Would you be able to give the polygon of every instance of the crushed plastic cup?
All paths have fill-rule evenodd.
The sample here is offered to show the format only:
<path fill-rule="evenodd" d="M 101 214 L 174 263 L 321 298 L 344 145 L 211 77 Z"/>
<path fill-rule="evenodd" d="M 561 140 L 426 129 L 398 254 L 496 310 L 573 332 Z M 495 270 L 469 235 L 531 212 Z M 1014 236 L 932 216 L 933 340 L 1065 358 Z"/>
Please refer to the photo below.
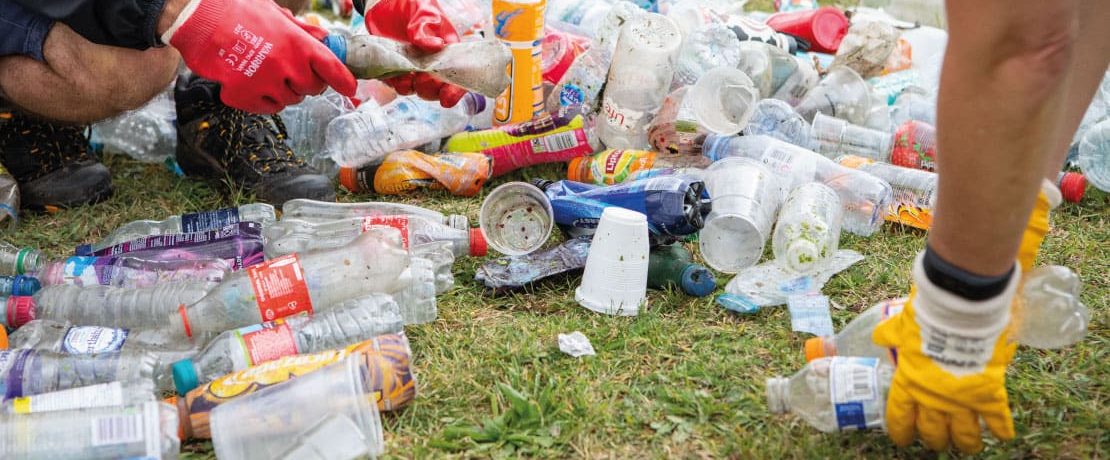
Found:
<path fill-rule="evenodd" d="M 700 249 L 705 262 L 716 270 L 727 273 L 738 273 L 741 269 L 754 265 L 762 256 L 766 241 L 770 237 L 773 221 L 784 194 L 783 184 L 762 163 L 747 158 L 731 157 L 717 161 L 706 170 L 705 183 L 712 202 L 712 209 L 699 236 Z"/>
<path fill-rule="evenodd" d="M 539 249 L 548 239 L 554 226 L 554 211 L 546 195 L 534 185 L 523 182 L 510 182 L 495 188 L 485 199 L 480 210 L 479 221 L 480 230 L 490 248 L 503 254 L 513 256 L 529 254 Z"/>
<path fill-rule="evenodd" d="M 698 122 L 715 133 L 730 135 L 739 133 L 746 127 L 760 96 L 751 79 L 743 72 L 729 67 L 718 67 L 704 74 L 690 90 L 688 96 Z"/>
<path fill-rule="evenodd" d="M 847 120 L 855 124 L 864 124 L 870 112 L 871 104 L 871 88 L 857 72 L 845 66 L 838 66 L 831 69 L 827 75 L 813 88 L 809 92 L 796 108 L 799 113 L 808 121 L 812 121 L 817 113 L 823 113 L 830 116 Z"/>
<path fill-rule="evenodd" d="M 584 307 L 599 313 L 623 316 L 636 316 L 645 300 L 649 265 L 649 244 L 647 218 L 643 213 L 617 207 L 607 207 L 602 213 L 587 259 L 581 285 L 575 290 L 575 300 Z"/>
<path fill-rule="evenodd" d="M 362 356 L 354 355 L 336 363 L 298 378 L 225 402 L 211 411 L 211 429 L 216 456 L 221 459 L 348 459 L 381 455 L 384 449 L 382 427 L 374 395 L 367 385 L 370 370 Z"/>

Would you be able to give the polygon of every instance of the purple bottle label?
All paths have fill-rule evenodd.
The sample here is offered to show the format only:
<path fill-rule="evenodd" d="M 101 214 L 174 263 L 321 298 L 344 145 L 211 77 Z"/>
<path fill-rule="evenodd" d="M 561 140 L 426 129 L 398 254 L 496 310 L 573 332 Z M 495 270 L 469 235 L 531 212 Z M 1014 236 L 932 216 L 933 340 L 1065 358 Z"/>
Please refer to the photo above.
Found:
<path fill-rule="evenodd" d="M 4 394 L 6 399 L 24 396 L 23 391 L 23 374 L 28 360 L 34 351 L 30 350 L 19 350 L 9 352 L 8 358 L 10 362 L 5 380 L 6 386 Z"/>
<path fill-rule="evenodd" d="M 259 263 L 264 260 L 261 232 L 262 225 L 254 222 L 241 222 L 208 231 L 146 237 L 123 243 L 96 252 L 95 256 L 108 257 L 124 254 L 155 260 L 188 260 L 218 258 L 226 260 L 234 271 Z"/>
<path fill-rule="evenodd" d="M 238 224 L 240 220 L 238 208 L 225 208 L 217 210 L 186 214 L 181 215 L 182 232 L 186 233 L 201 232 L 215 230 L 231 225 Z"/>

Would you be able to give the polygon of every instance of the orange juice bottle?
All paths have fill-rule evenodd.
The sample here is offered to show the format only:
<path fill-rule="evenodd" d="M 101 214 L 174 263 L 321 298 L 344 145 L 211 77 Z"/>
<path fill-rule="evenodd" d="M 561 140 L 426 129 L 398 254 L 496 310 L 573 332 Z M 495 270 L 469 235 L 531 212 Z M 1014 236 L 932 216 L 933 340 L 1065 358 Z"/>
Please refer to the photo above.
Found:
<path fill-rule="evenodd" d="M 420 189 L 446 190 L 454 195 L 465 196 L 474 196 L 491 176 L 492 168 L 490 160 L 482 153 L 448 153 L 431 155 L 411 150 L 403 150 L 388 155 L 380 165 L 356 168 L 340 168 L 340 183 L 353 193 L 373 190 L 378 193 L 392 195 Z"/>
<path fill-rule="evenodd" d="M 494 125 L 500 125 L 527 121 L 540 114 L 543 108 L 542 63 L 542 46 L 546 0 L 493 0 L 493 22 L 495 36 L 511 49 L 512 60 L 507 70 L 511 79 L 510 87 L 497 98 L 494 114 Z"/>
<path fill-rule="evenodd" d="M 705 156 L 662 154 L 652 151 L 608 149 L 593 156 L 573 158 L 568 165 L 568 180 L 598 185 L 611 185 L 637 179 L 641 173 L 651 170 L 691 168 L 705 168 L 712 162 Z"/>

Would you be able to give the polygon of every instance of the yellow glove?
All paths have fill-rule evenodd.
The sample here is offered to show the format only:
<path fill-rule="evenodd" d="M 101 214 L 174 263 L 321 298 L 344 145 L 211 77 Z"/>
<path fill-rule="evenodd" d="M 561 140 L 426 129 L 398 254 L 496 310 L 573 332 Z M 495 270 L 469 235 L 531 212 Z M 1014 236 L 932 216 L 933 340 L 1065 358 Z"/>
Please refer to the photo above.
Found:
<path fill-rule="evenodd" d="M 885 421 L 889 436 L 899 446 L 911 445 L 916 435 L 932 450 L 946 450 L 951 443 L 964 452 L 972 453 L 982 450 L 980 417 L 998 440 L 1009 440 L 1015 436 L 1004 382 L 1006 367 L 1013 357 L 1016 345 L 1008 342 L 1006 332 L 1010 317 L 1010 308 L 1020 276 L 1020 268 L 1016 268 L 1010 283 L 1001 294 L 985 301 L 968 301 L 937 287 L 925 276 L 920 254 L 915 262 L 913 273 L 915 285 L 901 313 L 879 324 L 872 337 L 876 344 L 894 349 L 897 365 L 887 400 Z"/>
<path fill-rule="evenodd" d="M 1062 194 L 1056 185 L 1046 179 L 1039 194 L 1025 231 L 1017 257 L 1023 271 L 1028 274 L 1035 262 L 1041 246 L 1049 230 L 1049 214 L 1051 210 L 1059 206 L 1062 201 Z"/>

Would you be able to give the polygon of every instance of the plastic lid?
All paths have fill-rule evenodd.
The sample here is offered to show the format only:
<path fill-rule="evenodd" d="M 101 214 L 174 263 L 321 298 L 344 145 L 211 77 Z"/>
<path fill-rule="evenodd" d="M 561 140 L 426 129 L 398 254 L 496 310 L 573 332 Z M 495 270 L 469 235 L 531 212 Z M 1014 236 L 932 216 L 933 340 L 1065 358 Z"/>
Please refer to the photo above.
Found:
<path fill-rule="evenodd" d="M 804 343 L 804 351 L 806 362 L 812 361 L 816 359 L 826 357 L 825 348 L 825 339 L 822 337 L 814 337 L 807 339 Z"/>
<path fill-rule="evenodd" d="M 75 247 L 75 256 L 94 256 L 91 244 L 83 244 Z"/>
<path fill-rule="evenodd" d="M 41 290 L 41 283 L 37 278 L 23 275 L 16 275 L 12 281 L 12 290 L 11 295 L 18 296 L 31 296 Z"/>
<path fill-rule="evenodd" d="M 340 167 L 338 175 L 340 184 L 350 192 L 358 192 L 357 175 L 357 169 L 350 167 Z"/>
<path fill-rule="evenodd" d="M 480 228 L 469 228 L 470 244 L 470 256 L 480 257 L 488 254 L 488 245 Z"/>
<path fill-rule="evenodd" d="M 592 157 L 583 157 L 576 157 L 570 160 L 568 167 L 567 179 L 576 182 L 587 182 L 586 177 L 588 174 L 587 159 L 592 160 Z"/>
<path fill-rule="evenodd" d="M 330 34 L 323 39 L 324 45 L 342 62 L 346 62 L 347 56 L 347 40 L 344 36 L 336 34 Z"/>
<path fill-rule="evenodd" d="M 34 298 L 30 296 L 12 296 L 8 298 L 6 316 L 8 326 L 15 329 L 35 319 L 36 314 Z"/>
<path fill-rule="evenodd" d="M 172 373 L 175 386 L 178 394 L 183 396 L 189 391 L 199 386 L 199 379 L 196 371 L 194 362 L 190 359 L 186 359 L 175 362 L 172 366 Z"/>
<path fill-rule="evenodd" d="M 1077 203 L 1081 201 L 1085 193 L 1087 181 L 1083 174 L 1073 172 L 1069 172 L 1063 174 L 1059 182 L 1059 187 L 1064 199 L 1073 203 Z"/>
<path fill-rule="evenodd" d="M 715 277 L 706 267 L 696 264 L 689 264 L 683 271 L 681 278 L 681 286 L 684 292 L 691 296 L 702 297 L 709 295 L 716 289 L 716 281 Z"/>
<path fill-rule="evenodd" d="M 837 50 L 841 42 L 846 35 L 849 27 L 849 22 L 845 14 L 839 9 L 835 7 L 827 6 L 815 11 L 812 20 L 812 37 L 814 41 L 813 45 L 821 49 L 832 51 Z"/>

